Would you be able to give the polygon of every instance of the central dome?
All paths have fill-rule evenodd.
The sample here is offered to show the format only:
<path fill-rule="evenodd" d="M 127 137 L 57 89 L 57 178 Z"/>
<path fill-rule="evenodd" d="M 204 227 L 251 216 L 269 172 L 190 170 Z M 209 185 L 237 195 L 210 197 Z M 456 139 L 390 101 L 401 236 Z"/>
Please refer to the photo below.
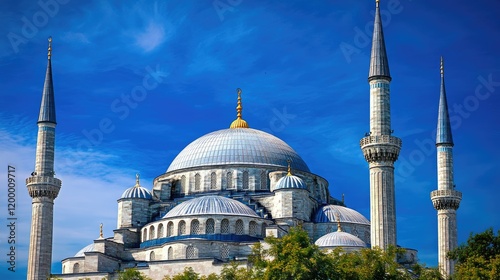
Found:
<path fill-rule="evenodd" d="M 290 146 L 280 139 L 270 134 L 259 130 L 248 128 L 233 128 L 220 130 L 204 135 L 191 143 L 180 152 L 170 165 L 166 172 L 196 167 L 219 165 L 243 164 L 254 165 L 262 165 L 276 167 L 287 167 L 287 161 L 291 159 L 291 167 L 295 170 L 310 172 L 308 167 L 302 159 Z"/>

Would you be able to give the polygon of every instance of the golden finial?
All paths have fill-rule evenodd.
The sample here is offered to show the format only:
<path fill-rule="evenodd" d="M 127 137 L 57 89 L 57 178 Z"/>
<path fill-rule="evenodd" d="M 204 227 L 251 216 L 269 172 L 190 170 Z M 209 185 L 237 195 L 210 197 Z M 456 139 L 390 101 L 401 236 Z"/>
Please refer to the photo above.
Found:
<path fill-rule="evenodd" d="M 242 92 L 240 88 L 237 89 L 238 98 L 237 107 L 236 106 L 237 114 L 237 119 L 231 123 L 230 128 L 249 128 L 247 122 L 242 119 L 242 109 L 241 96 L 241 92 Z"/>
<path fill-rule="evenodd" d="M 441 55 L 440 68 L 440 72 L 443 77 L 444 74 L 444 60 L 442 56 Z"/>
<path fill-rule="evenodd" d="M 338 212 L 335 214 L 335 215 L 337 222 L 338 229 L 337 230 L 338 232 L 342 232 L 342 230 L 340 220 L 340 216 Z"/>
<path fill-rule="evenodd" d="M 379 0 L 376 0 L 376 7 L 379 7 Z"/>
<path fill-rule="evenodd" d="M 135 187 L 139 187 L 140 185 L 140 174 L 138 173 L 136 173 L 136 182 Z"/>
<path fill-rule="evenodd" d="M 101 222 L 100 227 L 100 235 L 99 237 L 100 239 L 104 238 L 103 233 L 103 225 Z"/>
<path fill-rule="evenodd" d="M 291 160 L 289 159 L 287 160 L 288 166 L 288 171 L 287 176 L 291 176 L 292 175 L 291 170 Z"/>
<path fill-rule="evenodd" d="M 48 58 L 50 61 L 51 57 L 52 43 L 52 37 L 48 37 Z"/>

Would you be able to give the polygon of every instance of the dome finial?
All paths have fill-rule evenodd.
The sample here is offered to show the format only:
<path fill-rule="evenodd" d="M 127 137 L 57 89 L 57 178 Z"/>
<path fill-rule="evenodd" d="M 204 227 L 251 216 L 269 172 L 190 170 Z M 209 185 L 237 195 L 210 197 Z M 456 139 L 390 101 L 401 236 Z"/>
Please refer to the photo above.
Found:
<path fill-rule="evenodd" d="M 288 166 L 288 171 L 287 176 L 291 176 L 292 175 L 291 170 L 291 160 L 289 159 L 287 160 Z"/>
<path fill-rule="evenodd" d="M 104 238 L 103 233 L 103 225 L 104 224 L 100 223 L 100 232 L 99 239 L 103 239 Z"/>
<path fill-rule="evenodd" d="M 237 88 L 238 100 L 236 109 L 237 111 L 237 119 L 231 123 L 230 128 L 249 128 L 247 122 L 242 119 L 242 109 L 241 94 L 242 90 L 239 88 Z"/>
<path fill-rule="evenodd" d="M 139 187 L 140 185 L 140 174 L 138 173 L 136 173 L 136 185 L 134 186 Z"/>
<path fill-rule="evenodd" d="M 52 44 L 52 37 L 48 37 L 48 58 L 50 61 L 51 57 L 51 53 L 52 49 L 51 44 L 52 46 L 51 42 Z"/>
<path fill-rule="evenodd" d="M 380 6 L 379 5 L 379 0 L 376 0 L 376 7 Z"/>
<path fill-rule="evenodd" d="M 339 213 L 336 213 L 335 215 L 337 223 L 338 228 L 337 231 L 338 232 L 342 232 L 342 230 L 340 221 L 340 217 Z"/>

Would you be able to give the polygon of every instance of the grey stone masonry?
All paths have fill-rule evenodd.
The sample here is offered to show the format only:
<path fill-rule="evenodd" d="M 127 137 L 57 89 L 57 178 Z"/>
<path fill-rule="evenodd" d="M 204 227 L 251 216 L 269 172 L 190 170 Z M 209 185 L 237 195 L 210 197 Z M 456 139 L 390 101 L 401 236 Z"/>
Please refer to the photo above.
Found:
<path fill-rule="evenodd" d="M 397 245 L 396 232 L 395 196 L 394 175 L 394 163 L 398 158 L 402 143 L 401 139 L 391 135 L 390 118 L 390 96 L 389 81 L 385 79 L 372 79 L 370 82 L 370 131 L 367 136 L 361 139 L 360 146 L 363 152 L 365 159 L 369 164 L 370 176 L 370 209 L 371 231 L 371 243 L 372 247 L 379 247 L 385 249 L 390 245 Z"/>

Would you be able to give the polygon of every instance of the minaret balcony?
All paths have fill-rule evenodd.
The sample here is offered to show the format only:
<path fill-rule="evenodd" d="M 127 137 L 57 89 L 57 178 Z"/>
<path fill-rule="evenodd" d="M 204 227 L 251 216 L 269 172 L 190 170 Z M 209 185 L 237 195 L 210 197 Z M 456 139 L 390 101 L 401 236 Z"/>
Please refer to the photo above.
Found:
<path fill-rule="evenodd" d="M 47 185 L 51 185 L 59 187 L 62 185 L 61 180 L 58 179 L 53 177 L 39 176 L 31 176 L 26 179 L 26 185 L 39 184 Z"/>
<path fill-rule="evenodd" d="M 369 136 L 365 137 L 360 140 L 360 145 L 363 152 L 365 158 L 367 162 L 371 162 L 390 161 L 395 162 L 398 158 L 402 143 L 401 139 L 393 136 L 387 135 L 379 135 L 375 136 Z"/>
<path fill-rule="evenodd" d="M 436 190 L 431 192 L 431 198 L 433 205 L 436 210 L 443 210 L 450 209 L 457 210 L 459 207 L 460 202 L 462 198 L 462 193 L 458 191 L 454 190 Z"/>

